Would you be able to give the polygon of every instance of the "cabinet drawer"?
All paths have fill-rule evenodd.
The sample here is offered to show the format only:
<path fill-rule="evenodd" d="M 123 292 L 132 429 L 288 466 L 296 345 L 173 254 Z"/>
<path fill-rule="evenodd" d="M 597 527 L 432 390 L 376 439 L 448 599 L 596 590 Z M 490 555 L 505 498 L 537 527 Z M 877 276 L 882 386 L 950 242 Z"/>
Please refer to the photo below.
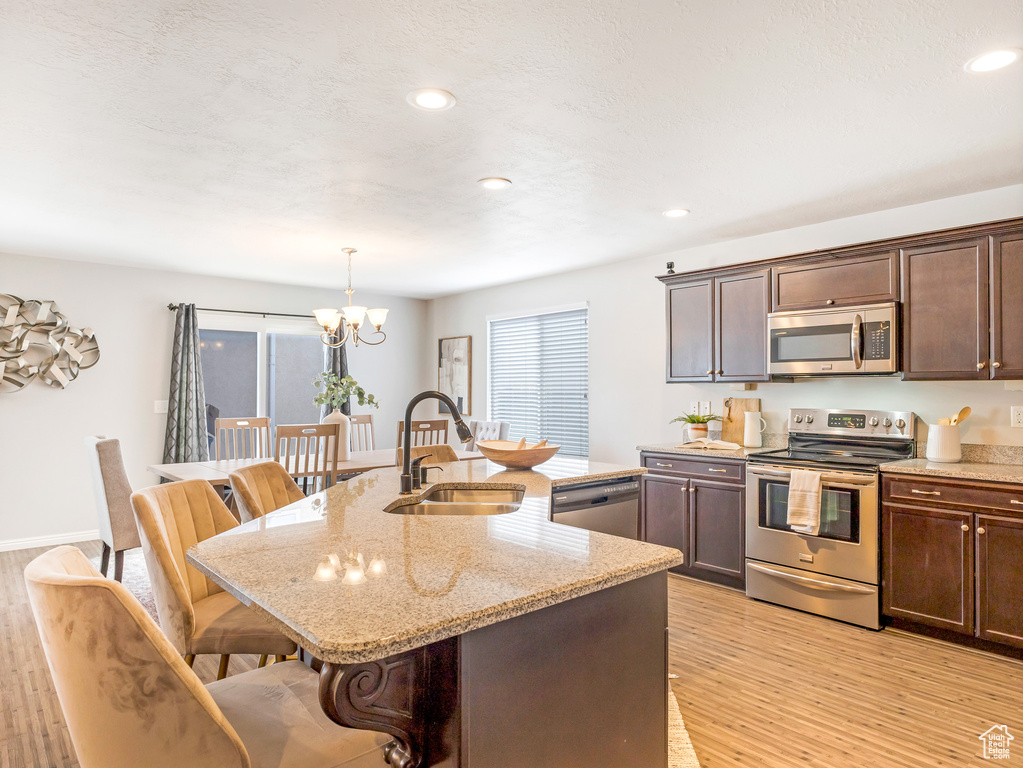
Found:
<path fill-rule="evenodd" d="M 772 311 L 783 311 L 832 306 L 841 306 L 898 300 L 898 264 L 896 251 L 867 256 L 848 257 L 821 262 L 772 269 L 773 294 Z"/>
<path fill-rule="evenodd" d="M 644 454 L 643 459 L 643 466 L 652 473 L 678 475 L 719 480 L 742 482 L 745 476 L 745 462 L 723 462 L 707 461 L 688 457 Z"/>
<path fill-rule="evenodd" d="M 1007 486 L 1003 488 L 987 486 L 973 486 L 957 483 L 939 483 L 902 476 L 890 476 L 886 478 L 883 500 L 931 506 L 951 506 L 984 509 L 995 509 L 1018 513 L 1023 518 L 1023 488 L 1015 486 Z"/>

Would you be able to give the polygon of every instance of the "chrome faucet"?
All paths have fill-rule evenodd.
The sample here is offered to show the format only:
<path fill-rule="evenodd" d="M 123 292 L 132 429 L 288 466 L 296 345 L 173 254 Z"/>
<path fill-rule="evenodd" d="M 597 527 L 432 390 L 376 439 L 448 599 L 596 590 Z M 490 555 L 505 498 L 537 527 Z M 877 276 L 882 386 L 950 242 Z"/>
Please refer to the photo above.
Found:
<path fill-rule="evenodd" d="M 406 409 L 403 426 L 403 454 L 402 473 L 400 479 L 400 493 L 404 495 L 413 493 L 414 488 L 422 487 L 417 483 L 413 483 L 411 449 L 411 424 L 413 410 L 418 403 L 426 399 L 435 399 L 446 405 L 454 419 L 454 423 L 460 442 L 465 443 L 472 439 L 472 434 L 462 419 L 454 402 L 446 395 L 437 391 L 426 391 L 418 394 L 409 401 Z M 419 480 L 418 470 L 415 479 Z"/>

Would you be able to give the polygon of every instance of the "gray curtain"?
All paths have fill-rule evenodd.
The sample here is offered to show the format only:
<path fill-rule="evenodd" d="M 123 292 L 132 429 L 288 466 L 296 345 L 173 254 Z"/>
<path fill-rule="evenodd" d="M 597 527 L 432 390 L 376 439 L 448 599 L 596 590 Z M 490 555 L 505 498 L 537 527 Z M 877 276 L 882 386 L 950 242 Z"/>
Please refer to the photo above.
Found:
<path fill-rule="evenodd" d="M 348 375 L 348 369 L 346 349 L 346 344 L 335 348 L 325 347 L 326 352 L 325 357 L 325 371 L 334 372 L 340 379 Z M 341 408 L 342 414 L 351 415 L 351 406 L 350 402 L 345 402 Z M 321 408 L 321 421 L 331 410 L 330 406 L 324 404 Z"/>
<path fill-rule="evenodd" d="M 181 304 L 177 306 L 173 346 L 168 412 L 163 463 L 202 461 L 209 459 L 209 447 L 207 435 L 206 408 L 200 357 L 199 336 L 195 304 Z"/>

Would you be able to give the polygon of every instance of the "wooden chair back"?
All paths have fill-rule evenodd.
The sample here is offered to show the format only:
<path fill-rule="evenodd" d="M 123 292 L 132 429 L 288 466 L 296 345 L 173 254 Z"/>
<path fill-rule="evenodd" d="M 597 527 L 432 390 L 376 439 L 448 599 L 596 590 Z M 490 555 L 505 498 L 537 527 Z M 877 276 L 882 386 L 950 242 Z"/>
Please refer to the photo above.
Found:
<path fill-rule="evenodd" d="M 411 422 L 411 446 L 417 446 L 443 444 L 448 442 L 448 427 L 449 423 L 447 419 L 439 419 L 435 420 L 415 420 Z M 401 449 L 403 445 L 403 421 L 398 421 L 396 448 Z"/>
<path fill-rule="evenodd" d="M 373 421 L 373 415 L 352 415 L 350 418 L 351 427 L 352 451 L 370 451 L 375 450 L 375 439 Z"/>
<path fill-rule="evenodd" d="M 274 459 L 285 467 L 289 475 L 294 477 L 306 495 L 325 489 L 331 485 L 337 462 L 339 429 L 337 424 L 314 424 L 312 425 L 279 425 L 276 430 Z"/>
<path fill-rule="evenodd" d="M 220 418 L 216 419 L 214 433 L 214 460 L 222 460 L 258 458 L 272 458 L 270 430 L 270 419 L 266 417 L 251 417 L 238 419 Z"/>

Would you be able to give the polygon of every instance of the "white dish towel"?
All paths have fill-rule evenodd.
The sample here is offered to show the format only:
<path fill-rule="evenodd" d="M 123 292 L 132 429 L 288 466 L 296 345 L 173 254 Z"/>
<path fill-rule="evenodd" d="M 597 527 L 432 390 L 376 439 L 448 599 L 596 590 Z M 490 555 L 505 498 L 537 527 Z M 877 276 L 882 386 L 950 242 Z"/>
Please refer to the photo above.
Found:
<path fill-rule="evenodd" d="M 791 473 L 787 509 L 787 524 L 795 531 L 815 536 L 819 533 L 821 514 L 821 502 L 822 474 L 816 471 L 795 469 Z"/>

